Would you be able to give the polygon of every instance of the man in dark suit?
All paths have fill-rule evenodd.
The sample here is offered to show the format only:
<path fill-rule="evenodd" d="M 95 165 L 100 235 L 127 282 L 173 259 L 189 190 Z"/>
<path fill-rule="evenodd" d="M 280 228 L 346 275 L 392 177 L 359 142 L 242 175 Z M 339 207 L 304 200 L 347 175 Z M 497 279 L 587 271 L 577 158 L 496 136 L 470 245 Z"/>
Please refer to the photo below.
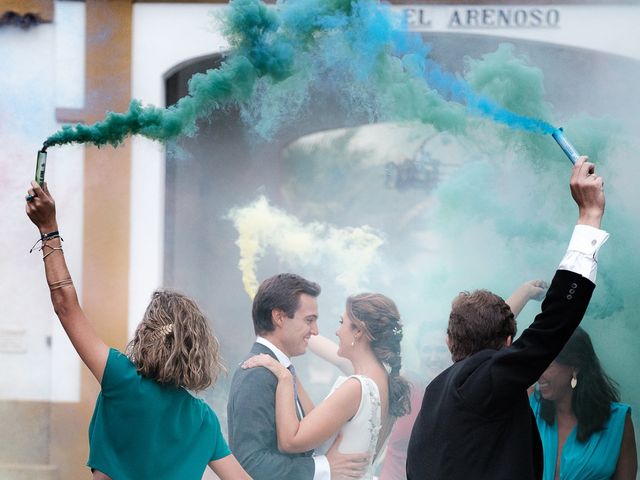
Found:
<path fill-rule="evenodd" d="M 527 390 L 538 378 L 560 351 L 582 319 L 593 291 L 597 267 L 596 254 L 609 235 L 599 229 L 605 203 L 602 180 L 595 172 L 594 166 L 582 156 L 573 169 L 570 185 L 572 195 L 579 208 L 579 217 L 569 247 L 549 288 L 540 313 L 516 341 L 512 342 L 517 327 L 511 310 L 501 298 L 485 290 L 461 294 L 453 300 L 447 334 L 447 343 L 455 363 L 432 381 L 426 389 L 421 409 L 413 428 L 407 455 L 407 480 L 538 480 L 542 478 L 542 446 L 528 400 Z"/>
<path fill-rule="evenodd" d="M 275 418 L 275 393 L 278 379 L 266 368 L 237 369 L 233 377 L 227 405 L 229 444 L 232 451 L 245 470 L 256 480 L 329 480 L 340 475 L 350 476 L 359 471 L 366 465 L 366 456 L 359 454 L 342 454 L 338 452 L 336 443 L 325 456 L 314 456 L 312 451 L 299 454 L 286 454 L 278 451 Z M 320 286 L 294 274 L 278 274 L 264 281 L 260 286 L 253 302 L 252 316 L 257 339 L 246 358 L 262 353 L 270 354 L 288 368 L 292 366 L 290 358 L 305 353 L 311 335 L 317 335 L 318 310 L 316 297 L 320 294 Z M 304 392 L 300 391 L 303 402 L 296 398 L 299 418 L 304 417 Z"/>

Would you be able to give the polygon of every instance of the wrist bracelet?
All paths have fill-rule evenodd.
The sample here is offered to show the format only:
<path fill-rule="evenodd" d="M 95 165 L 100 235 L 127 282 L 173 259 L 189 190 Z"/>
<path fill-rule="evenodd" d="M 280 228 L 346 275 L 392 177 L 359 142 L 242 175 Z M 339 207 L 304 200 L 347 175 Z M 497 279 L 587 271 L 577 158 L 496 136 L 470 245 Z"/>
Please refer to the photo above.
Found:
<path fill-rule="evenodd" d="M 45 243 L 43 243 L 41 249 L 40 248 L 41 252 L 44 248 L 45 247 L 47 247 L 51 249 L 52 250 L 47 253 L 43 254 L 43 258 L 42 256 L 43 261 L 50 255 L 56 251 L 61 251 L 59 252 L 64 253 L 62 247 L 62 246 L 57 247 L 53 247 L 48 245 Z"/>
<path fill-rule="evenodd" d="M 59 231 L 57 230 L 45 234 L 41 234 L 41 240 L 44 240 L 52 238 L 56 238 L 60 236 Z"/>
<path fill-rule="evenodd" d="M 59 285 L 70 283 L 72 283 L 72 279 L 69 277 L 66 278 L 61 280 L 49 283 L 48 284 L 49 287 L 55 287 Z"/>
<path fill-rule="evenodd" d="M 44 234 L 41 234 L 41 237 L 34 244 L 29 251 L 31 254 L 38 244 L 39 243 L 41 243 L 41 247 L 39 248 L 40 252 L 44 247 L 47 240 L 55 239 L 56 238 L 60 238 L 60 242 L 64 241 L 63 240 L 59 233 L 59 231 L 55 231 Z M 58 248 L 50 247 L 48 248 L 54 248 L 54 250 Z"/>
<path fill-rule="evenodd" d="M 56 282 L 49 283 L 49 287 L 50 291 L 51 291 L 62 288 L 66 286 L 73 285 L 72 279 L 70 277 Z"/>

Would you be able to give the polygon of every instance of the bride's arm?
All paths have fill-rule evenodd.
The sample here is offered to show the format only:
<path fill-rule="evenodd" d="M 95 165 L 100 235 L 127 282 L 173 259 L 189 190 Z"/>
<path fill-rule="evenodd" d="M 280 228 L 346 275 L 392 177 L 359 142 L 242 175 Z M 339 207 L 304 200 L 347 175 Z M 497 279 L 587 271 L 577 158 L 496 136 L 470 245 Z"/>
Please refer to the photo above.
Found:
<path fill-rule="evenodd" d="M 359 408 L 361 395 L 361 383 L 356 379 L 348 379 L 321 403 L 311 410 L 300 422 L 297 417 L 294 397 L 293 378 L 290 372 L 280 363 L 268 355 L 262 354 L 250 358 L 243 363 L 242 368 L 250 368 L 262 366 L 267 368 L 279 379 L 276 391 L 276 424 L 278 447 L 281 452 L 292 453 L 299 453 L 313 449 L 339 431 L 346 422 L 353 417 Z"/>
<path fill-rule="evenodd" d="M 316 335 L 310 337 L 308 346 L 310 351 L 318 356 L 334 365 L 347 375 L 353 374 L 353 367 L 350 361 L 345 358 L 338 356 L 337 352 L 338 350 L 338 345 L 322 335 Z"/>
<path fill-rule="evenodd" d="M 356 413 L 360 405 L 361 393 L 361 383 L 356 379 L 350 379 L 346 381 L 322 402 L 307 414 L 302 421 L 298 421 L 295 411 L 293 397 L 293 383 L 291 378 L 281 381 L 280 377 L 276 393 L 276 420 L 278 447 L 280 451 L 288 453 L 298 453 L 307 451 L 316 447 L 338 432 Z"/>

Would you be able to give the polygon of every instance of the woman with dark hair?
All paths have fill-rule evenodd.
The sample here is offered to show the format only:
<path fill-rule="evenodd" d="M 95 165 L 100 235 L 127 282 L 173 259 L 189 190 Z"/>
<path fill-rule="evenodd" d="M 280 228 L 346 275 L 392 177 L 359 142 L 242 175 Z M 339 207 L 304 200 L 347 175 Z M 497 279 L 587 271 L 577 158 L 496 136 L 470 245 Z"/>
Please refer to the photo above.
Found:
<path fill-rule="evenodd" d="M 309 346 L 317 353 L 331 362 L 336 355 L 351 365 L 343 365 L 345 370 L 353 370 L 353 375 L 338 378 L 327 398 L 315 407 L 292 372 L 268 355 L 258 355 L 249 359 L 243 364 L 243 368 L 266 367 L 279 379 L 276 393 L 276 422 L 278 446 L 281 451 L 289 453 L 304 452 L 313 449 L 318 453 L 325 451 L 331 446 L 338 435 L 342 435 L 339 451 L 343 453 L 368 452 L 369 464 L 366 472 L 354 472 L 352 478 L 372 478 L 373 463 L 387 437 L 396 418 L 408 414 L 410 409 L 408 382 L 399 375 L 401 366 L 400 343 L 402 339 L 402 327 L 399 314 L 394 302 L 383 294 L 367 293 L 348 297 L 345 310 L 340 319 L 340 325 L 336 332 L 340 342 L 337 346 L 325 339 L 319 339 L 322 345 Z M 296 397 L 298 396 L 305 416 L 296 413 Z"/>
<path fill-rule="evenodd" d="M 615 383 L 603 370 L 595 353 L 590 337 L 584 329 L 578 327 L 564 348 L 539 379 L 535 393 L 529 397 L 543 444 L 544 470 L 543 480 L 635 480 L 637 471 L 637 457 L 634 432 L 629 405 L 619 402 L 619 393 Z"/>

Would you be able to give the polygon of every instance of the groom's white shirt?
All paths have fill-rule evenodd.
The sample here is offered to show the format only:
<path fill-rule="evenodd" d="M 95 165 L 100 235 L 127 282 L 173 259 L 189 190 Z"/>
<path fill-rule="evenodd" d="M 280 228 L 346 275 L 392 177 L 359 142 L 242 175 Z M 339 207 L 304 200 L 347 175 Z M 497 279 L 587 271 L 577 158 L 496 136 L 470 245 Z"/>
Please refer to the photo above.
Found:
<path fill-rule="evenodd" d="M 315 463 L 314 475 L 313 480 L 331 480 L 330 466 L 327 458 L 323 455 L 315 455 L 314 453 L 313 459 Z M 279 362 L 284 366 L 288 368 L 292 363 L 288 356 L 285 354 L 268 340 L 258 335 L 256 342 L 261 344 L 273 352 Z"/>

